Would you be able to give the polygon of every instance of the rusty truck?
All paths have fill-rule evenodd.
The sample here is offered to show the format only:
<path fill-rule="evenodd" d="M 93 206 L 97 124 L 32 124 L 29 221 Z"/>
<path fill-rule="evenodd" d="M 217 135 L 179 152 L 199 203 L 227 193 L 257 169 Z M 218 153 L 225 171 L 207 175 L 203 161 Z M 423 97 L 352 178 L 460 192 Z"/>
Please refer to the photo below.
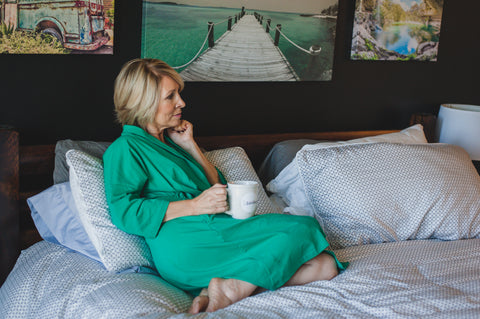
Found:
<path fill-rule="evenodd" d="M 105 30 L 105 12 L 103 0 L 89 0 L 83 1 L 61 0 L 4 0 L 2 11 L 3 22 L 14 27 L 15 29 L 20 30 L 39 32 L 50 35 L 59 41 L 65 48 L 77 50 L 96 50 L 108 42 L 109 38 Z"/>

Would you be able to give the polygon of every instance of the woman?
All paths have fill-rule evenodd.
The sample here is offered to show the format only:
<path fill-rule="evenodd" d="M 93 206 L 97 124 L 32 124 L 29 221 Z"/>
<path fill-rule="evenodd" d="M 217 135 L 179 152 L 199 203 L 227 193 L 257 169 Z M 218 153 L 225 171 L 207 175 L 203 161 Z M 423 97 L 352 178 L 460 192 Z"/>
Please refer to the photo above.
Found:
<path fill-rule="evenodd" d="M 115 82 L 114 102 L 118 120 L 123 126 L 123 133 L 107 150 L 104 155 L 105 188 L 113 223 L 126 232 L 144 237 L 152 253 L 155 265 L 161 277 L 176 286 L 198 296 L 193 301 L 190 312 L 213 311 L 223 308 L 252 294 L 257 288 L 274 290 L 284 285 L 299 285 L 318 280 L 329 280 L 338 274 L 338 270 L 346 266 L 339 262 L 332 252 L 324 251 L 328 244 L 317 221 L 310 217 L 275 214 L 254 216 L 245 220 L 237 220 L 224 213 L 227 209 L 226 181 L 222 174 L 207 160 L 194 140 L 192 124 L 182 118 L 182 109 L 186 106 L 180 95 L 184 85 L 179 74 L 162 61 L 151 59 L 136 59 L 125 64 Z"/>

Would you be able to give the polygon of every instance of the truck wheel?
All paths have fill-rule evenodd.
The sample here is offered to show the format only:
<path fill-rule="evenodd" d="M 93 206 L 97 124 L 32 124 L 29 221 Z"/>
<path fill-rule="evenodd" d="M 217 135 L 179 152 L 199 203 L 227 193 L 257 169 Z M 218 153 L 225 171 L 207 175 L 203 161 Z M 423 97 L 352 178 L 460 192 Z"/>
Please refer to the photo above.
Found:
<path fill-rule="evenodd" d="M 56 29 L 52 28 L 47 28 L 41 31 L 42 34 L 47 34 L 51 36 L 55 39 L 61 44 L 63 45 L 63 39 L 61 35 Z"/>

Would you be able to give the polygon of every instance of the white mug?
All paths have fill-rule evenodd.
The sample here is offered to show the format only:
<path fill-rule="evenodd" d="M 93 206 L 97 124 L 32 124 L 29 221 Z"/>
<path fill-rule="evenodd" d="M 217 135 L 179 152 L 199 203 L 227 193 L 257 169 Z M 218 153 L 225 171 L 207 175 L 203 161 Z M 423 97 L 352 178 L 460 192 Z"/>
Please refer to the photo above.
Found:
<path fill-rule="evenodd" d="M 245 219 L 253 216 L 256 210 L 258 201 L 258 183 L 255 181 L 235 181 L 227 183 L 228 187 L 227 187 L 229 211 L 224 212 L 236 219 Z"/>

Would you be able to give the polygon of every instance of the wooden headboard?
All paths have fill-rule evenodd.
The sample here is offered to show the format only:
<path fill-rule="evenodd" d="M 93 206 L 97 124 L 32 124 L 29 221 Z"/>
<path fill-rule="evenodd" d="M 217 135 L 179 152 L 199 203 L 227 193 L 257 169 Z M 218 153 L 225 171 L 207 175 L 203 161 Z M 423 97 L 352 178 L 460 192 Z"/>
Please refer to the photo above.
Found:
<path fill-rule="evenodd" d="M 55 145 L 19 145 L 18 132 L 12 129 L 5 129 L 0 127 L 0 153 L 2 157 L 0 169 L 0 255 L 2 259 L 2 268 L 0 268 L 0 284 L 3 282 L 19 254 L 21 249 L 27 248 L 41 239 L 32 221 L 26 199 L 53 185 L 53 174 L 55 155 Z M 374 131 L 324 132 L 267 134 L 197 137 L 196 139 L 199 145 L 207 150 L 237 146 L 243 147 L 249 156 L 255 168 L 258 168 L 272 147 L 278 142 L 292 139 L 345 140 L 395 132 L 399 130 L 378 130 Z M 425 132 L 430 131 L 425 126 Z M 415 122 L 419 122 L 417 117 Z"/>

